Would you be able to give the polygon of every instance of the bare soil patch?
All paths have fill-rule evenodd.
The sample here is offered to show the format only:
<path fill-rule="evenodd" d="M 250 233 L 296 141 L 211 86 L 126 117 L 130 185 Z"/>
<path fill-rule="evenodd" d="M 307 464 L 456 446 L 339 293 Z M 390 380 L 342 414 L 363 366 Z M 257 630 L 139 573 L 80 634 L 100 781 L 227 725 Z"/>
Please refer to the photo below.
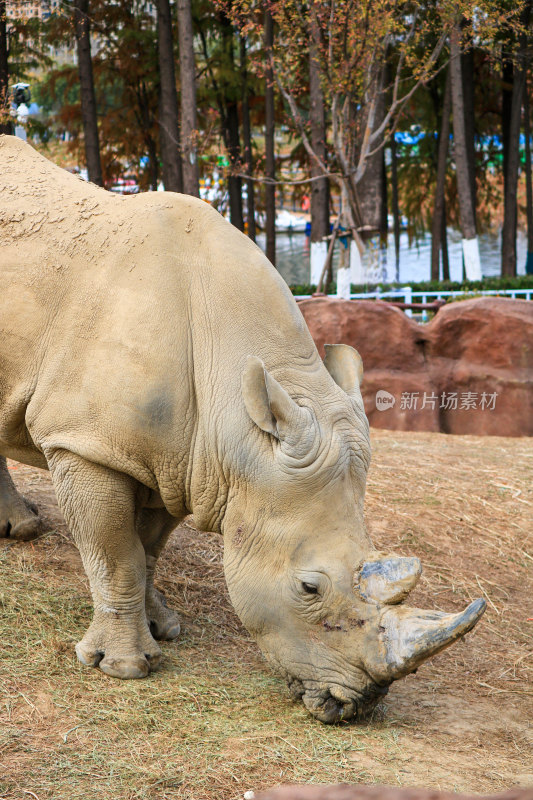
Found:
<path fill-rule="evenodd" d="M 478 627 L 462 642 L 425 664 L 416 674 L 393 685 L 386 700 L 367 723 L 326 727 L 309 717 L 302 705 L 289 701 L 284 684 L 271 674 L 232 610 L 223 580 L 221 538 L 197 531 L 189 520 L 176 529 L 161 564 L 158 582 L 182 616 L 184 632 L 180 641 L 163 645 L 165 660 L 160 670 L 144 681 L 120 682 L 78 664 L 72 648 L 90 621 L 90 598 L 80 559 L 59 513 L 47 473 L 11 462 L 14 479 L 25 495 L 41 507 L 51 531 L 33 543 L 0 543 L 0 799 L 83 800 L 94 795 L 122 800 L 180 798 L 229 800 L 280 783 L 320 783 L 357 782 L 425 786 L 464 792 L 494 792 L 513 785 L 533 785 L 533 621 L 533 506 L 533 448 L 531 440 L 376 431 L 372 433 L 374 453 L 367 493 L 367 523 L 378 548 L 421 557 L 425 573 L 411 600 L 415 605 L 457 611 L 477 596 L 485 596 L 489 609 Z"/>

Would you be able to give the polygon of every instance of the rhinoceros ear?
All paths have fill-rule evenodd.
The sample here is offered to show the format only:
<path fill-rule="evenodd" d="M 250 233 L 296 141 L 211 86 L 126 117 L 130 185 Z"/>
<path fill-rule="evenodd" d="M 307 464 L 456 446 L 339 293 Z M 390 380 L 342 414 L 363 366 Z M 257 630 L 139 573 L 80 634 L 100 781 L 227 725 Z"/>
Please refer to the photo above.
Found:
<path fill-rule="evenodd" d="M 334 345 L 326 344 L 324 363 L 333 380 L 350 396 L 355 392 L 359 395 L 359 389 L 363 376 L 363 365 L 361 357 L 357 351 L 350 346 L 343 344 L 338 344 Z"/>
<path fill-rule="evenodd" d="M 268 372 L 260 359 L 254 356 L 249 356 L 242 378 L 242 392 L 245 405 L 249 415 L 259 428 L 281 440 L 286 440 L 290 443 L 295 444 L 301 439 L 302 432 L 309 427 L 309 413 L 307 409 L 300 407 Z"/>
<path fill-rule="evenodd" d="M 263 363 L 258 357 L 249 356 L 242 378 L 242 392 L 245 405 L 249 415 L 258 427 L 264 431 L 278 437 L 276 421 L 271 409 L 267 386 L 267 373 Z"/>

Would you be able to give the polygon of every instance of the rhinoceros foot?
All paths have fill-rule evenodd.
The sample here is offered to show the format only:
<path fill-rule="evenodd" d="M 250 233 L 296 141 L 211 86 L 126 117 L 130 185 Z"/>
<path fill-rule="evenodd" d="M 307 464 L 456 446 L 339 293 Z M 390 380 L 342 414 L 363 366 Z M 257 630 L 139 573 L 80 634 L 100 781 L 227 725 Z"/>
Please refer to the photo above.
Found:
<path fill-rule="evenodd" d="M 25 498 L 17 494 L 11 494 L 7 496 L 0 496 L 0 538 L 8 538 L 19 541 L 27 541 L 35 538 L 41 534 L 43 530 L 43 524 L 36 506 Z"/>
<path fill-rule="evenodd" d="M 158 665 L 161 655 L 161 650 L 151 635 L 145 620 L 130 620 L 106 613 L 96 612 L 92 623 L 84 637 L 76 646 L 76 655 L 84 665 L 97 667 L 110 676 L 123 679 L 143 678 Z"/>
<path fill-rule="evenodd" d="M 176 612 L 168 607 L 166 601 L 164 594 L 152 587 L 147 591 L 145 604 L 146 608 L 146 615 L 150 630 L 154 638 L 158 640 L 172 640 L 177 638 L 180 633 L 180 621 Z"/>

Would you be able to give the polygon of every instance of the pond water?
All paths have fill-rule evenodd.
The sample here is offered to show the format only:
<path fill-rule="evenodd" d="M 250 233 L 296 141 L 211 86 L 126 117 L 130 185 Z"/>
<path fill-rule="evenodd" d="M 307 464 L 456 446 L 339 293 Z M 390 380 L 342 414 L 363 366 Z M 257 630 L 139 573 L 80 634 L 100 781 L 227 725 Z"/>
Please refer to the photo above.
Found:
<path fill-rule="evenodd" d="M 309 261 L 310 239 L 303 233 L 276 233 L 277 268 L 285 280 L 289 285 L 309 283 Z M 427 235 L 417 243 L 410 243 L 407 232 L 402 232 L 400 238 L 400 265 L 399 282 L 430 280 L 431 236 Z M 396 281 L 394 243 L 392 232 L 389 236 L 387 252 L 380 253 L 377 241 L 369 243 L 364 259 L 369 282 L 391 282 Z M 500 257 L 501 249 L 501 235 L 483 234 L 479 237 L 480 254 L 483 276 L 499 276 L 501 269 Z M 462 280 L 462 258 L 461 235 L 459 231 L 448 229 L 448 245 L 451 280 L 458 281 Z M 527 249 L 527 238 L 523 232 L 519 231 L 517 239 L 517 270 L 520 275 L 525 274 L 525 268 Z M 265 249 L 265 236 L 261 233 L 258 237 L 258 244 Z M 338 246 L 334 258 L 334 274 L 338 258 Z"/>

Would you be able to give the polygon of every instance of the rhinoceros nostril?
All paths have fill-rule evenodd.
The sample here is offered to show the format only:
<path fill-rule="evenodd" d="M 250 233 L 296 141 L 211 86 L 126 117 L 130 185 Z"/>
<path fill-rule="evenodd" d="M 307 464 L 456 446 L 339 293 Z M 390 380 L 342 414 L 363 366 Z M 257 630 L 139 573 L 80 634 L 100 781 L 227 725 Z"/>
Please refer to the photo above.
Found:
<path fill-rule="evenodd" d="M 338 701 L 331 695 L 324 703 L 320 710 L 320 718 L 323 722 L 330 723 L 335 723 L 342 720 L 344 716 L 345 704 Z"/>
<path fill-rule="evenodd" d="M 287 680 L 288 689 L 291 696 L 294 700 L 300 700 L 304 694 L 305 690 L 303 683 L 298 679 L 291 677 L 290 676 Z"/>
<path fill-rule="evenodd" d="M 302 698 L 305 705 L 312 715 L 322 722 L 328 724 L 333 724 L 349 718 L 353 715 L 353 709 L 351 703 L 347 704 L 336 699 L 329 690 L 323 690 L 316 692 L 310 691 L 304 693 Z"/>

